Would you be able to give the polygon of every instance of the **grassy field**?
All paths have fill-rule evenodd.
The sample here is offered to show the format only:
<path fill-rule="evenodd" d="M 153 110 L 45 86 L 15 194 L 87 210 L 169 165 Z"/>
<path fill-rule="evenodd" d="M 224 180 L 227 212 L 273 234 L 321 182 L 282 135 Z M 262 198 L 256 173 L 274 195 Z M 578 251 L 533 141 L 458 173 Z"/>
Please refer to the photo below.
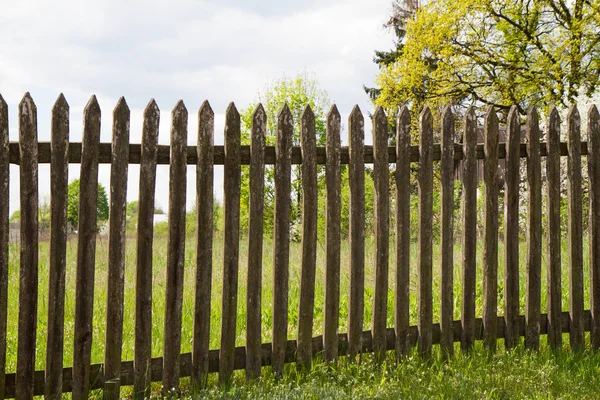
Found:
<path fill-rule="evenodd" d="M 243 386 L 244 378 L 242 371 L 236 374 L 234 387 L 226 393 L 215 388 L 201 394 L 208 396 L 259 397 L 333 397 L 353 395 L 357 397 L 448 397 L 485 396 L 504 398 L 512 392 L 518 397 L 547 392 L 563 395 L 594 393 L 600 386 L 587 376 L 599 373 L 600 357 L 594 354 L 573 355 L 567 352 L 555 356 L 545 348 L 538 354 L 501 351 L 493 357 L 486 357 L 478 344 L 473 357 L 459 356 L 447 363 L 436 360 L 425 362 L 413 357 L 397 366 L 392 360 L 381 368 L 373 367 L 369 356 L 365 356 L 359 366 L 346 364 L 343 360 L 335 367 L 318 364 L 309 375 L 297 375 L 292 365 L 284 379 L 276 382 L 264 368 L 265 376 L 258 385 Z M 105 324 L 107 260 L 108 244 L 106 238 L 98 237 L 97 256 L 92 363 L 103 363 Z M 165 280 L 167 241 L 165 237 L 156 237 L 154 246 L 153 337 L 153 357 L 161 356 L 163 347 Z M 135 264 L 135 238 L 127 241 L 125 283 L 125 311 L 123 345 L 123 360 L 132 360 L 134 352 Z M 18 297 L 19 281 L 18 277 L 19 253 L 17 245 L 11 245 L 10 250 L 7 372 L 14 372 L 16 368 Z M 181 352 L 189 352 L 192 348 L 195 260 L 195 240 L 191 237 L 186 244 L 186 254 Z M 40 243 L 38 318 L 36 369 L 45 369 L 48 274 L 48 242 Z M 72 365 L 75 291 L 75 265 L 77 240 L 71 239 L 67 248 L 67 267 L 64 365 Z M 212 290 L 211 348 L 218 349 L 220 340 L 221 278 L 223 239 L 217 234 L 214 245 L 214 266 Z M 271 342 L 272 331 L 272 241 L 266 240 L 264 245 L 262 342 Z M 292 243 L 290 258 L 289 339 L 296 338 L 297 330 L 301 251 L 300 243 Z M 236 345 L 245 345 L 245 292 L 247 256 L 247 238 L 241 238 L 240 277 Z M 322 334 L 323 322 L 325 259 L 324 243 L 320 243 L 317 264 L 314 335 Z M 366 252 L 364 330 L 370 329 L 374 276 L 372 240 L 367 239 Z M 345 332 L 347 324 L 349 277 L 349 249 L 345 241 L 342 248 L 340 332 Z M 460 319 L 461 285 L 460 245 L 455 245 L 455 319 Z M 393 326 L 394 251 L 390 256 L 390 288 L 388 294 L 388 326 Z M 417 272 L 414 266 L 411 271 L 411 324 L 416 324 L 417 316 L 416 298 Z M 563 252 L 563 310 L 568 308 L 568 259 L 565 245 Z M 476 314 L 481 317 L 482 307 L 481 248 L 478 257 Z M 434 321 L 438 320 L 440 283 L 439 268 L 434 267 Z M 521 267 L 521 314 L 525 303 L 525 268 Z M 499 280 L 498 313 L 503 314 L 503 283 Z M 586 309 L 589 308 L 589 275 L 585 270 Z M 546 289 L 542 283 L 542 313 L 546 311 Z M 579 379 L 581 392 L 573 392 L 567 388 Z M 503 252 L 500 246 L 499 277 L 503 274 Z M 412 266 L 416 265 L 416 244 L 411 247 Z M 521 246 L 521 266 L 525 265 L 526 246 Z M 439 253 L 434 253 L 434 266 L 439 265 Z M 542 282 L 546 282 L 544 261 Z M 124 387 L 122 395 L 128 395 L 129 389 Z M 584 248 L 586 266 L 588 251 Z"/>

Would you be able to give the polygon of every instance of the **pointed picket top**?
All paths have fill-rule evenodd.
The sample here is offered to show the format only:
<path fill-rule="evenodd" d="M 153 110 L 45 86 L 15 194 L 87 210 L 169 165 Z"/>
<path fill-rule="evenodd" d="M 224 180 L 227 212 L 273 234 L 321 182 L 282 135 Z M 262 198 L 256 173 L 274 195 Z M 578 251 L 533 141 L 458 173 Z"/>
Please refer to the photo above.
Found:
<path fill-rule="evenodd" d="M 327 114 L 327 121 L 341 121 L 341 116 L 335 103 L 330 108 Z"/>
<path fill-rule="evenodd" d="M 567 115 L 567 120 L 569 121 L 577 119 L 578 120 L 580 119 L 580 115 L 577 106 L 574 104 L 569 107 Z"/>
<path fill-rule="evenodd" d="M 465 115 L 467 123 L 468 122 L 474 121 L 475 125 L 476 123 L 476 116 L 475 107 L 473 106 L 469 106 Z"/>
<path fill-rule="evenodd" d="M 425 105 L 421 113 L 420 114 L 419 118 L 421 125 L 425 123 L 431 123 L 432 121 L 433 116 L 430 107 L 427 105 Z"/>
<path fill-rule="evenodd" d="M 116 114 L 125 115 L 129 115 L 130 111 L 130 110 L 124 97 L 120 97 L 114 109 L 113 110 L 113 115 L 118 115 Z"/>
<path fill-rule="evenodd" d="M 539 114 L 538 110 L 536 106 L 532 106 L 528 111 L 527 118 L 530 119 L 531 117 L 532 121 L 534 119 L 537 121 L 539 121 Z"/>
<path fill-rule="evenodd" d="M 239 119 L 240 117 L 239 113 L 234 103 L 235 102 L 230 102 L 227 108 L 225 113 L 226 121 L 230 121 L 232 119 Z"/>
<path fill-rule="evenodd" d="M 400 109 L 397 115 L 397 126 L 406 125 L 410 125 L 410 121 L 411 117 L 409 107 L 405 105 L 403 105 Z"/>
<path fill-rule="evenodd" d="M 311 120 L 314 120 L 314 114 L 310 106 L 311 105 L 307 105 L 303 111 L 301 116 L 301 120 L 307 122 Z"/>
<path fill-rule="evenodd" d="M 147 105 L 144 110 L 143 114 L 146 119 L 146 117 L 155 116 L 159 116 L 160 114 L 160 110 L 155 100 L 155 99 L 152 98 Z"/>
<path fill-rule="evenodd" d="M 527 123 L 527 132 L 528 140 L 530 135 L 534 135 L 533 140 L 539 140 L 539 114 L 538 110 L 536 106 L 532 106 L 528 111 L 526 125 Z M 535 132 L 532 130 L 536 130 Z"/>
<path fill-rule="evenodd" d="M 176 104 L 172 111 L 172 114 L 173 118 L 177 117 L 183 114 L 187 114 L 187 109 L 183 101 L 184 100 L 179 100 Z"/>
<path fill-rule="evenodd" d="M 497 126 L 499 122 L 497 114 L 494 106 L 490 105 L 486 110 L 486 112 L 484 118 L 484 125 L 487 126 Z"/>
<path fill-rule="evenodd" d="M 588 117 L 589 123 L 588 121 L 588 126 L 592 124 L 593 123 L 598 123 L 600 120 L 600 114 L 596 105 L 594 104 L 593 104 L 589 107 L 588 112 Z"/>
<path fill-rule="evenodd" d="M 214 116 L 214 112 L 208 100 L 204 100 L 201 105 L 198 111 L 199 118 L 201 116 L 207 117 L 210 116 Z"/>
<path fill-rule="evenodd" d="M 511 106 L 508 116 L 507 121 L 507 131 L 509 131 L 509 135 L 507 137 L 507 141 L 510 134 L 510 128 L 515 126 L 519 126 L 519 114 L 518 110 L 516 106 Z M 517 133 L 516 129 L 515 131 L 520 137 L 520 127 Z"/>
<path fill-rule="evenodd" d="M 290 109 L 287 103 L 288 102 L 286 102 L 278 114 L 277 118 L 278 124 L 288 125 L 292 125 L 293 123 L 293 117 Z"/>
<path fill-rule="evenodd" d="M 96 113 L 100 114 L 101 110 L 97 99 L 95 95 L 92 95 L 84 108 L 84 115 L 87 113 Z"/>
<path fill-rule="evenodd" d="M 253 123 L 258 123 L 263 124 L 261 123 L 266 123 L 267 115 L 262 103 L 259 103 L 255 108 L 253 112 L 252 117 Z"/>
<path fill-rule="evenodd" d="M 69 110 L 69 106 L 67 101 L 63 94 L 64 93 L 60 93 L 52 109 L 52 114 L 58 114 Z"/>
<path fill-rule="evenodd" d="M 37 108 L 29 92 L 26 92 L 23 97 L 19 104 L 19 110 L 24 116 L 31 115 L 32 112 L 36 112 Z"/>
<path fill-rule="evenodd" d="M 548 113 L 548 124 L 556 124 L 556 126 L 560 126 L 561 121 L 560 116 L 560 114 L 556 106 L 552 105 L 549 110 Z"/>
<path fill-rule="evenodd" d="M 445 107 L 444 108 L 442 112 L 442 121 L 446 121 L 451 120 L 449 121 L 454 121 L 454 115 L 452 111 L 452 109 L 450 105 L 449 105 Z M 471 106 L 467 112 L 468 113 L 471 108 Z"/>
<path fill-rule="evenodd" d="M 356 122 L 364 121 L 364 118 L 359 106 L 357 105 L 355 105 L 352 110 L 349 117 L 351 121 Z"/>
<path fill-rule="evenodd" d="M 373 116 L 374 121 L 375 121 L 387 124 L 387 117 L 385 112 L 382 106 L 377 106 Z"/>

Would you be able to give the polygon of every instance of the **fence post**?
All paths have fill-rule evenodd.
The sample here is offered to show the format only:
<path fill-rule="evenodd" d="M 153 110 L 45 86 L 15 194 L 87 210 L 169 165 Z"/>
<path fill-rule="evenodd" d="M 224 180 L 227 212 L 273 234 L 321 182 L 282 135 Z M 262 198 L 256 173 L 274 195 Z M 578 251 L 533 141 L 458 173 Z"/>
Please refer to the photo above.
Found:
<path fill-rule="evenodd" d="M 5 389 L 6 355 L 6 345 L 7 323 L 8 312 L 7 308 L 8 296 L 8 283 L 9 227 L 9 155 L 8 106 L 0 94 L 0 194 L 0 232 L 0 399 L 4 399 Z"/>
<path fill-rule="evenodd" d="M 341 249 L 340 236 L 341 203 L 340 162 L 340 138 L 341 118 L 337 108 L 334 104 L 327 115 L 326 148 L 326 204 L 326 262 L 325 295 L 324 336 L 324 359 L 329 362 L 336 359 L 338 355 L 339 300 L 340 296 L 340 253 Z"/>
<path fill-rule="evenodd" d="M 261 374 L 262 359 L 261 354 L 262 332 L 261 328 L 262 306 L 261 302 L 263 249 L 264 187 L 264 158 L 267 115 L 261 103 L 255 110 L 252 117 L 250 170 L 249 183 L 250 187 L 248 233 L 248 260 L 247 283 L 246 316 L 246 375 L 248 380 L 259 378 Z"/>
<path fill-rule="evenodd" d="M 236 332 L 239 251 L 240 197 L 240 116 L 233 102 L 226 109 L 225 133 L 224 192 L 224 239 L 223 266 L 221 343 L 219 363 L 219 384 L 229 384 L 233 370 Z"/>
<path fill-rule="evenodd" d="M 492 351 L 496 350 L 497 332 L 497 326 L 498 254 L 498 175 L 498 146 L 499 140 L 497 115 L 492 105 L 486 111 L 484 130 L 485 136 L 484 153 L 485 157 L 484 164 L 484 195 L 485 199 L 484 222 L 483 276 L 483 312 L 484 344 L 487 349 Z"/>
<path fill-rule="evenodd" d="M 350 114 L 348 123 L 349 141 L 349 155 L 350 225 L 349 231 L 350 243 L 350 287 L 348 331 L 348 355 L 350 360 L 354 360 L 356 356 L 362 349 L 362 338 L 364 303 L 364 220 L 365 213 L 364 192 L 364 162 L 363 158 L 364 138 L 364 118 L 357 104 Z"/>
<path fill-rule="evenodd" d="M 396 149 L 396 170 L 395 174 L 396 184 L 396 270 L 395 315 L 396 357 L 407 356 L 409 348 L 408 339 L 409 317 L 410 256 L 410 176 L 411 172 L 410 167 L 411 139 L 410 130 L 411 120 L 409 108 L 403 105 L 397 116 Z"/>
<path fill-rule="evenodd" d="M 277 137 L 275 171 L 275 208 L 274 235 L 274 281 L 273 302 L 272 367 L 276 376 L 282 376 L 287 345 L 289 265 L 290 225 L 290 217 L 291 161 L 293 129 L 293 118 L 290 110 L 286 103 L 277 117 Z"/>
<path fill-rule="evenodd" d="M 136 295 L 135 328 L 134 363 L 133 398 L 139 400 L 150 397 L 151 369 L 152 319 L 152 268 L 153 222 L 155 194 L 157 151 L 160 116 L 160 111 L 155 101 L 151 100 L 145 109 L 142 136 L 140 167 L 138 217 L 136 257 Z"/>
<path fill-rule="evenodd" d="M 527 289 L 526 306 L 526 328 L 525 343 L 528 349 L 539 350 L 540 321 L 541 281 L 542 214 L 541 185 L 540 135 L 539 126 L 539 118 L 537 110 L 534 106 L 529 112 L 527 118 L 527 151 L 528 155 L 527 162 L 528 206 L 527 241 L 527 272 L 526 285 Z"/>
<path fill-rule="evenodd" d="M 548 294 L 547 298 L 548 304 L 548 341 L 551 349 L 560 349 L 562 345 L 562 335 L 561 316 L 562 312 L 561 273 L 561 235 L 560 212 L 560 124 L 559 113 L 555 107 L 551 107 L 548 117 L 547 124 L 548 137 L 547 142 L 546 176 L 547 182 L 547 219 L 548 223 L 547 230 L 547 274 Z"/>
<path fill-rule="evenodd" d="M 517 107 L 512 106 L 508 116 L 506 148 L 505 208 L 505 262 L 504 273 L 505 285 L 504 289 L 505 295 L 505 319 L 506 323 L 505 340 L 505 347 L 509 349 L 515 347 L 519 341 L 519 329 L 518 325 L 519 307 L 519 246 L 520 242 L 519 227 L 519 197 L 520 163 L 519 153 L 520 145 L 520 125 Z"/>
<path fill-rule="evenodd" d="M 109 235 L 108 273 L 107 278 L 108 285 L 107 294 L 105 352 L 104 372 L 105 376 L 104 399 L 120 399 L 120 384 L 123 326 L 124 278 L 125 262 L 127 189 L 129 153 L 129 124 L 130 112 L 125 100 L 122 96 L 118 102 L 113 112 L 113 129 L 111 167 L 110 200 Z"/>
<path fill-rule="evenodd" d="M 198 128 L 196 178 L 196 265 L 195 307 L 193 347 L 192 360 L 192 386 L 193 390 L 206 386 L 209 364 L 210 322 L 212 271 L 213 229 L 213 185 L 214 141 L 214 113 L 208 101 L 203 101 L 198 113 Z"/>
<path fill-rule="evenodd" d="M 426 357 L 430 356 L 432 343 L 432 233 L 433 177 L 432 149 L 433 141 L 433 118 L 430 109 L 427 105 L 420 114 L 419 171 L 418 184 L 419 206 L 418 251 L 418 329 L 419 333 L 418 348 L 420 354 Z"/>
<path fill-rule="evenodd" d="M 591 311 L 591 344 L 592 348 L 596 349 L 600 348 L 600 203 L 600 153 L 600 116 L 596 106 L 591 106 L 588 112 L 588 123 L 587 127 L 588 145 L 589 197 L 590 201 L 589 228 L 589 256 Z"/>
<path fill-rule="evenodd" d="M 90 367 L 93 331 L 92 327 L 93 311 L 96 238 L 97 228 L 98 167 L 101 115 L 100 108 L 95 96 L 92 97 L 84 109 L 84 121 L 80 179 L 78 222 L 78 239 L 76 285 L 74 344 L 72 383 L 72 395 L 75 400 L 88 399 L 90 378 Z"/>
<path fill-rule="evenodd" d="M 570 343 L 573 350 L 582 350 L 584 346 L 584 330 L 583 311 L 584 307 L 583 276 L 583 254 L 582 231 L 582 184 L 581 159 L 580 116 L 576 106 L 572 106 L 569 110 L 567 117 L 567 132 L 568 164 L 567 179 L 568 206 L 569 264 L 569 291 L 570 295 L 569 299 L 570 321 L 569 329 L 570 333 Z"/>
<path fill-rule="evenodd" d="M 172 116 L 169 179 L 169 223 L 167 265 L 166 272 L 166 290 L 164 334 L 163 373 L 163 395 L 167 396 L 172 389 L 178 392 L 180 367 L 181 325 L 182 311 L 182 299 L 185 257 L 186 190 L 186 177 L 187 163 L 186 156 L 188 113 L 184 103 L 180 100 L 172 111 Z"/>
<path fill-rule="evenodd" d="M 453 277 L 454 271 L 453 248 L 454 244 L 453 235 L 454 189 L 454 118 L 450 106 L 446 106 L 443 111 L 442 118 L 442 149 L 440 170 L 441 178 L 441 274 L 441 304 L 440 327 L 441 331 L 440 346 L 444 357 L 452 356 L 454 348 L 453 331 L 453 305 L 454 301 L 453 290 L 454 281 Z"/>
<path fill-rule="evenodd" d="M 61 397 L 62 391 L 64 336 L 64 314 L 66 263 L 67 226 L 68 167 L 69 123 L 69 107 L 64 97 L 61 93 L 52 109 L 51 152 L 51 213 L 50 230 L 51 234 L 50 243 L 47 334 L 46 351 L 45 388 L 44 394 L 46 399 L 55 399 Z"/>

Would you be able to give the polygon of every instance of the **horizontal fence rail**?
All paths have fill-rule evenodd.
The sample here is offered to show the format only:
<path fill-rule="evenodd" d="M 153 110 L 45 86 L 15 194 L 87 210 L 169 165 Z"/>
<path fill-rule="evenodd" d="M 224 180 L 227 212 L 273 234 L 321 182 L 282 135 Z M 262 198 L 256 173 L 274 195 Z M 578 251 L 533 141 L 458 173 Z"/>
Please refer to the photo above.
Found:
<path fill-rule="evenodd" d="M 68 391 L 74 399 L 87 399 L 90 390 L 103 388 L 105 399 L 119 398 L 122 386 L 133 386 L 133 398 L 149 397 L 151 382 L 161 382 L 164 396 L 178 391 L 181 377 L 191 377 L 191 390 L 206 387 L 209 373 L 218 373 L 219 384 L 230 384 L 234 370 L 245 370 L 248 381 L 260 377 L 261 367 L 271 366 L 276 376 L 282 376 L 285 363 L 296 363 L 299 369 L 309 369 L 314 356 L 329 362 L 346 355 L 353 361 L 360 353 L 373 353 L 379 362 L 393 349 L 399 363 L 413 346 L 426 358 L 439 343 L 443 357 L 452 357 L 455 343 L 469 353 L 477 340 L 493 351 L 501 338 L 507 350 L 518 345 L 522 336 L 528 349 L 539 349 L 541 335 L 547 335 L 550 348 L 561 348 L 563 333 L 569 334 L 570 346 L 575 352 L 585 348 L 585 332 L 590 332 L 590 347 L 600 349 L 600 116 L 595 106 L 588 110 L 586 140 L 582 140 L 581 118 L 576 107 L 570 107 L 566 120 L 566 142 L 560 142 L 560 120 L 557 108 L 550 108 L 544 131 L 535 107 L 526 115 L 524 128 L 515 106 L 507 114 L 506 141 L 501 143 L 498 117 L 492 107 L 486 110 L 481 140 L 474 107 L 466 110 L 459 135 L 454 114 L 449 106 L 440 111 L 441 144 L 434 144 L 434 112 L 425 106 L 414 125 L 407 106 L 398 111 L 395 132 L 390 132 L 389 118 L 381 107 L 373 115 L 373 146 L 364 145 L 365 119 L 357 105 L 348 118 L 348 147 L 341 146 L 341 117 L 335 105 L 326 116 L 324 147 L 318 147 L 315 114 L 308 105 L 297 121 L 286 104 L 277 116 L 268 116 L 261 104 L 255 109 L 249 129 L 249 146 L 242 145 L 241 116 L 232 102 L 225 113 L 225 146 L 214 146 L 214 112 L 205 101 L 198 113 L 198 145 L 188 146 L 188 110 L 180 100 L 171 113 L 170 146 L 158 145 L 160 111 L 153 99 L 145 110 L 141 144 L 129 143 L 130 111 L 123 97 L 113 111 L 112 143 L 100 143 L 101 109 L 94 95 L 84 109 L 82 143 L 69 141 L 69 106 L 61 94 L 52 112 L 51 142 L 38 142 L 37 107 L 28 93 L 19 104 L 19 142 L 9 144 L 8 107 L 0 95 L 0 398 L 58 397 Z M 103 363 L 91 364 L 96 266 L 98 164 L 111 164 L 105 351 Z M 35 371 L 38 295 L 38 164 L 51 165 L 51 220 L 46 365 L 44 371 Z M 153 219 L 157 165 L 169 165 L 169 210 L 165 286 L 164 338 L 152 338 L 153 270 Z M 72 360 L 64 360 L 68 164 L 81 164 Z M 7 349 L 9 258 L 9 166 L 19 164 L 21 212 L 17 348 Z M 262 343 L 263 227 L 266 165 L 273 165 L 273 294 L 272 343 Z M 124 272 L 125 268 L 127 175 L 130 164 L 140 164 L 136 262 L 135 310 L 125 310 Z M 347 333 L 340 333 L 341 171 L 347 163 L 349 242 Z M 325 274 L 323 335 L 314 336 L 319 214 L 319 177 L 326 183 Z M 296 195 L 301 206 L 301 252 L 298 305 L 296 332 L 290 332 L 291 197 Z M 223 261 L 220 267 L 213 262 L 213 166 L 224 165 Z M 196 251 L 193 270 L 186 272 L 186 166 L 196 165 Z M 181 353 L 184 273 L 194 274 L 192 353 Z M 220 349 L 210 349 L 212 285 L 215 271 L 222 272 Z M 365 288 L 366 206 L 372 206 L 374 217 L 373 288 Z M 134 360 L 122 361 L 123 321 L 126 313 L 135 313 Z M 242 166 L 248 165 L 249 214 L 247 238 L 240 233 Z M 561 240 L 568 240 L 568 312 L 563 311 Z M 236 346 L 239 304 L 247 303 L 245 347 Z M 584 234 L 589 234 L 589 300 L 584 299 Z M 440 182 L 440 242 L 434 242 L 434 195 Z M 247 282 L 240 282 L 240 240 L 248 240 Z M 568 232 L 561 233 L 561 186 L 567 187 Z M 372 291 L 372 330 L 364 331 L 365 292 Z M 461 219 L 453 220 L 455 179 L 461 179 Z M 366 163 L 374 184 L 374 204 L 365 204 Z M 483 239 L 482 276 L 477 276 L 477 234 Z M 522 183 L 527 186 L 525 229 L 521 228 Z M 410 304 L 411 269 L 417 275 L 416 304 Z M 503 218 L 504 265 L 499 265 L 500 218 Z M 482 282 L 482 316 L 476 315 L 477 283 Z M 503 279 L 504 315 L 498 315 L 499 279 Z M 17 355 L 15 371 L 6 371 L 7 350 Z M 162 357 L 152 357 L 152 345 L 157 339 L 164 344 Z M 417 237 L 418 258 L 413 264 L 409 257 L 412 238 Z M 455 294 L 453 274 L 459 264 L 462 290 Z M 478 160 L 483 160 L 483 192 L 478 194 Z M 523 231 L 527 250 L 524 266 L 519 256 Z M 547 313 L 542 313 L 541 289 L 547 287 Z M 440 298 L 440 321 L 434 321 L 434 300 Z M 441 275 L 440 289 L 434 288 L 434 267 Z M 411 208 L 418 213 L 418 226 L 411 228 Z M 504 212 L 499 212 L 500 182 L 503 186 Z M 246 284 L 246 299 L 238 298 L 238 285 Z M 525 293 L 520 293 L 520 270 L 525 272 Z M 417 310 L 417 325 L 410 325 L 410 309 Z M 411 184 L 417 189 L 418 201 L 411 204 Z M 276 121 L 274 132 L 267 132 L 268 117 Z M 291 185 L 293 171 L 301 182 L 300 189 Z M 542 260 L 546 262 L 547 282 L 542 282 Z M 434 262 L 435 247 L 441 247 L 439 265 Z M 566 174 L 561 177 L 561 157 L 566 157 Z M 482 218 L 478 214 L 478 196 L 483 196 Z M 584 198 L 585 177 L 589 179 L 589 197 Z M 269 135 L 275 138 L 276 146 L 265 146 Z M 462 254 L 454 254 L 454 243 L 461 243 Z M 520 315 L 521 299 L 525 297 L 525 315 Z M 460 296 L 462 307 L 456 311 L 454 300 Z M 584 203 L 589 199 L 589 215 L 584 215 Z M 395 288 L 390 289 L 390 273 L 395 277 Z M 483 222 L 483 232 L 478 232 L 478 218 Z M 391 314 L 394 327 L 387 326 Z M 388 306 L 392 294 L 394 309 Z"/>

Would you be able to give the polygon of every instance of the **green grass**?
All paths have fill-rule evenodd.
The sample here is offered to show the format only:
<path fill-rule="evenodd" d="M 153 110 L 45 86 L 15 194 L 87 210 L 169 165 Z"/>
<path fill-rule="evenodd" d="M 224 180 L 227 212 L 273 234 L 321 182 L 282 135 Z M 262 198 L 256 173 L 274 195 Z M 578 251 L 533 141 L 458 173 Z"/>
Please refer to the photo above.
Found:
<path fill-rule="evenodd" d="M 228 392 L 221 392 L 214 388 L 201 394 L 208 396 L 267 397 L 336 397 L 352 395 L 356 397 L 446 397 L 486 396 L 503 398 L 513 390 L 516 397 L 530 396 L 528 391 L 552 392 L 557 396 L 575 393 L 567 390 L 569 379 L 581 379 L 581 394 L 592 393 L 599 388 L 587 375 L 598 372 L 600 357 L 594 354 L 574 355 L 567 352 L 555 355 L 543 349 L 538 355 L 518 351 L 499 354 L 489 358 L 477 349 L 472 357 L 458 356 L 447 364 L 439 361 L 424 362 L 415 356 L 397 366 L 393 361 L 381 368 L 375 368 L 367 355 L 359 365 L 348 365 L 342 360 L 337 368 L 318 364 L 309 375 L 298 375 L 291 364 L 283 381 L 276 382 L 269 374 L 269 368 L 263 369 L 264 377 L 259 384 L 244 386 L 243 371 L 236 372 L 234 387 Z M 97 246 L 93 332 L 92 363 L 103 363 L 104 349 L 108 241 L 99 236 Z M 165 276 L 167 241 L 165 237 L 155 237 L 153 260 L 154 265 L 152 355 L 157 357 L 162 355 L 164 326 Z M 135 238 L 127 240 L 126 255 L 123 354 L 123 360 L 132 360 L 134 352 L 135 268 Z M 19 252 L 17 245 L 10 245 L 9 304 L 7 341 L 7 372 L 14 372 L 16 368 Z M 195 263 L 195 239 L 189 237 L 186 246 L 181 352 L 191 352 L 192 346 Z M 45 369 L 48 286 L 48 242 L 40 243 L 38 314 L 36 369 Z M 77 241 L 71 238 L 67 248 L 67 279 L 66 286 L 64 366 L 72 366 L 75 292 L 75 265 Z M 220 341 L 221 279 L 223 244 L 222 237 L 216 233 L 214 245 L 210 347 L 217 350 Z M 263 342 L 270 342 L 272 334 L 272 242 L 266 239 L 263 252 L 262 333 Z M 299 243 L 291 243 L 288 338 L 296 338 L 297 332 L 301 247 Z M 247 238 L 241 238 L 236 346 L 245 345 L 245 292 L 247 256 Z M 318 248 L 314 335 L 321 335 L 323 324 L 325 257 L 324 244 L 320 242 Z M 371 329 L 371 312 L 374 282 L 374 247 L 372 239 L 366 239 L 366 246 L 364 330 Z M 341 255 L 340 332 L 347 330 L 349 278 L 349 248 L 344 241 Z M 411 249 L 410 309 L 412 326 L 417 323 L 417 297 L 416 244 Z M 461 248 L 457 243 L 454 258 L 455 319 L 460 319 L 461 297 Z M 434 321 L 438 321 L 440 284 L 439 267 L 439 254 L 436 248 L 434 255 L 433 289 L 434 293 Z M 388 326 L 393 326 L 394 259 L 392 238 L 390 244 L 390 283 L 388 295 Z M 562 264 L 563 310 L 568 308 L 568 258 L 565 243 Z M 521 313 L 525 312 L 525 261 L 526 247 L 523 243 L 521 247 L 520 289 Z M 481 316 L 482 310 L 481 247 L 478 256 L 476 315 Z M 586 247 L 584 251 L 586 269 L 585 274 L 586 308 L 589 308 L 589 279 Z M 546 311 L 545 259 L 543 260 L 542 285 L 542 312 Z M 500 278 L 498 292 L 498 314 L 503 315 L 503 284 Z M 500 245 L 499 277 L 503 276 L 503 249 Z M 130 388 L 123 388 L 123 396 L 130 393 Z M 569 368 L 573 369 L 573 376 L 569 376 Z M 384 389 L 378 390 L 384 380 Z"/>

